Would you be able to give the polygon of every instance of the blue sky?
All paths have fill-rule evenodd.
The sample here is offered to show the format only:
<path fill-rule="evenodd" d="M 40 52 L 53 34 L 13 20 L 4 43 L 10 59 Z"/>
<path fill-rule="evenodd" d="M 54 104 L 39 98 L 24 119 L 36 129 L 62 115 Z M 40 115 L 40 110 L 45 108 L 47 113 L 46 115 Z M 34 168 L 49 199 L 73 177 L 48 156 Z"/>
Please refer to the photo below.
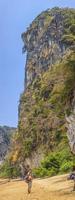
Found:
<path fill-rule="evenodd" d="M 23 44 L 21 40 L 21 33 L 25 31 L 28 26 L 37 15 L 42 11 L 48 9 L 46 8 L 51 8 L 56 6 L 63 7 L 74 7 L 75 9 L 75 0 L 0 0 L 0 125 L 2 125 L 17 126 L 18 118 L 18 107 L 20 94 L 22 93 L 24 86 L 24 75 L 25 59 L 25 55 L 22 55 L 22 48 Z"/>

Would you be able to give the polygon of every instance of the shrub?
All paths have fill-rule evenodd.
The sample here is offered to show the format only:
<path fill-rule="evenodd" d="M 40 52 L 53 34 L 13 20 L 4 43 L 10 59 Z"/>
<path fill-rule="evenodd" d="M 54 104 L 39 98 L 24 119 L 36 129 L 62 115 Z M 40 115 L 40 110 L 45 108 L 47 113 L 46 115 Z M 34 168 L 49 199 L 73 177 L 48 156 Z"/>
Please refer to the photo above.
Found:
<path fill-rule="evenodd" d="M 42 177 L 47 176 L 47 169 L 46 169 L 42 167 L 38 168 L 33 169 L 33 176 L 36 177 Z"/>
<path fill-rule="evenodd" d="M 73 162 L 71 161 L 66 161 L 63 163 L 62 164 L 60 168 L 60 171 L 63 172 L 67 172 L 71 171 L 73 166 Z"/>
<path fill-rule="evenodd" d="M 69 149 L 70 148 L 64 148 L 64 149 L 57 152 L 50 153 L 41 163 L 41 167 L 37 168 L 33 170 L 33 173 L 35 177 L 39 177 L 50 176 L 50 177 L 55 175 L 63 173 L 68 172 L 71 170 L 72 170 L 73 164 L 73 157 Z"/>
<path fill-rule="evenodd" d="M 3 164 L 0 169 L 0 177 L 8 178 L 12 178 L 17 177 L 20 175 L 20 170 L 18 165 L 14 165 L 9 162 L 9 160 L 6 160 Z"/>

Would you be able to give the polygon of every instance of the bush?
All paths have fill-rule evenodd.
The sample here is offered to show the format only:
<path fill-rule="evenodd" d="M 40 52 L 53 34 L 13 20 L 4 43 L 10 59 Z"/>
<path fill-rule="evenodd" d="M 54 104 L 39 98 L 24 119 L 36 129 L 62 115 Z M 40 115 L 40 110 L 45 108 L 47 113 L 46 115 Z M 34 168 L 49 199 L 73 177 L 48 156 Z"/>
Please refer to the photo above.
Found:
<path fill-rule="evenodd" d="M 49 177 L 59 174 L 65 173 L 70 171 L 71 169 L 72 171 L 73 163 L 73 157 L 69 149 L 70 148 L 65 148 L 64 146 L 64 149 L 59 151 L 60 152 L 55 152 L 51 153 L 46 157 L 45 158 L 41 163 L 41 167 L 39 168 L 34 169 L 33 172 L 34 176 L 37 177 L 42 177 L 49 176 Z"/>
<path fill-rule="evenodd" d="M 66 161 L 63 163 L 62 164 L 60 168 L 60 171 L 63 172 L 67 172 L 71 171 L 73 166 L 73 162 L 71 161 Z"/>
<path fill-rule="evenodd" d="M 9 178 L 14 178 L 19 176 L 20 174 L 20 170 L 18 165 L 14 165 L 9 162 L 9 160 L 6 160 L 3 164 L 0 169 L 0 177 Z"/>
<path fill-rule="evenodd" d="M 40 167 L 41 168 L 37 168 L 33 169 L 33 176 L 36 177 L 42 177 L 47 176 L 47 172 L 46 168 Z"/>
<path fill-rule="evenodd" d="M 51 169 L 54 168 L 57 172 L 59 169 L 59 160 L 56 154 L 52 153 L 54 154 L 51 153 L 50 155 L 46 157 L 47 158 L 42 161 L 42 166 L 47 169 Z"/>
<path fill-rule="evenodd" d="M 34 169 L 33 170 L 33 176 L 38 178 L 39 177 L 44 177 L 49 176 L 49 177 L 53 176 L 57 174 L 57 170 L 53 167 L 50 169 L 51 168 L 47 169 L 42 167 Z"/>
<path fill-rule="evenodd" d="M 48 169 L 47 174 L 47 176 L 52 177 L 50 176 L 55 176 L 57 174 L 57 170 L 53 167 L 50 169 Z"/>

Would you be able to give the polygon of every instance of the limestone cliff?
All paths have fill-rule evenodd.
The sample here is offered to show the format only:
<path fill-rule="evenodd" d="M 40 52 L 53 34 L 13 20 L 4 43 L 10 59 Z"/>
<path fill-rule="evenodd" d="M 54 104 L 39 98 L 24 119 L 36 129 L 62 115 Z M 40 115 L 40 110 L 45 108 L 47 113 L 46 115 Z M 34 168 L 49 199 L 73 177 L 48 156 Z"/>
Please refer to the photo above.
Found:
<path fill-rule="evenodd" d="M 49 9 L 39 15 L 32 23 L 27 30 L 27 31 L 22 34 L 22 38 L 24 43 L 23 52 L 26 52 L 27 55 L 25 71 L 25 86 L 23 94 L 21 94 L 19 106 L 19 112 L 18 133 L 15 140 L 15 145 L 14 149 L 16 149 L 16 160 L 26 162 L 30 162 L 32 166 L 36 166 L 40 165 L 40 161 L 45 157 L 43 156 L 48 154 L 48 152 L 60 151 L 64 149 L 68 149 L 68 155 L 70 151 L 68 143 L 67 134 L 70 140 L 69 135 L 72 129 L 73 134 L 75 134 L 74 129 L 75 131 L 74 122 L 72 124 L 70 118 L 71 115 L 75 122 L 74 108 L 75 106 L 74 102 L 75 86 L 75 10 L 66 8 L 66 9 L 53 8 L 52 10 Z M 70 122 L 67 128 L 67 121 L 70 121 Z M 13 153 L 12 160 L 15 154 L 15 150 Z"/>
<path fill-rule="evenodd" d="M 70 10 L 72 16 L 69 16 L 69 10 L 65 9 L 53 8 L 55 9 L 49 10 L 48 10 L 42 13 L 35 19 L 27 30 L 27 31 L 22 34 L 22 38 L 24 43 L 23 52 L 27 51 L 27 55 L 25 73 L 25 88 L 33 81 L 35 77 L 40 76 L 40 74 L 51 68 L 53 64 L 61 60 L 63 55 L 65 54 L 65 52 L 68 48 L 69 47 L 70 49 L 70 45 L 74 45 L 75 43 L 75 39 L 72 34 L 68 34 L 68 28 L 72 29 L 71 24 L 71 20 L 69 26 L 68 24 L 72 17 L 74 18 L 73 14 L 74 10 Z"/>

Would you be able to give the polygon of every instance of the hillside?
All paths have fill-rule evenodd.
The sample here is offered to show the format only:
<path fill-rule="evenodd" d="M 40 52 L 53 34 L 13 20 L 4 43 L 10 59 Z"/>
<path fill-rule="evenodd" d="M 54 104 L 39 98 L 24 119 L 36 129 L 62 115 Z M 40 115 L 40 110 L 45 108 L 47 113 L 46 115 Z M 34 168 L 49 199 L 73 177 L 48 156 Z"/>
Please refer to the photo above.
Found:
<path fill-rule="evenodd" d="M 38 173 L 42 175 L 54 175 L 60 172 L 68 171 L 72 168 L 74 160 L 72 153 L 71 155 L 71 150 L 75 155 L 75 9 L 71 9 L 65 8 L 66 9 L 56 8 L 52 8 L 54 9 L 49 9 L 41 13 L 30 25 L 26 32 L 22 33 L 22 39 L 24 43 L 23 49 L 23 53 L 27 52 L 26 53 L 25 79 L 25 83 L 24 92 L 20 95 L 19 111 L 18 128 L 18 132 L 15 136 L 13 144 L 13 150 L 11 151 L 10 158 L 11 162 L 20 165 L 18 164 L 22 162 L 25 166 L 29 163 L 32 168 L 41 167 L 41 161 L 46 162 L 42 164 L 43 168 L 43 171 Z M 48 169 L 48 174 L 46 173 Z M 41 169 L 37 169 L 40 171 Z"/>
<path fill-rule="evenodd" d="M 5 126 L 0 126 L 0 162 L 3 161 L 8 151 L 10 145 L 10 141 L 12 136 L 16 129 L 16 128 L 9 127 Z"/>

